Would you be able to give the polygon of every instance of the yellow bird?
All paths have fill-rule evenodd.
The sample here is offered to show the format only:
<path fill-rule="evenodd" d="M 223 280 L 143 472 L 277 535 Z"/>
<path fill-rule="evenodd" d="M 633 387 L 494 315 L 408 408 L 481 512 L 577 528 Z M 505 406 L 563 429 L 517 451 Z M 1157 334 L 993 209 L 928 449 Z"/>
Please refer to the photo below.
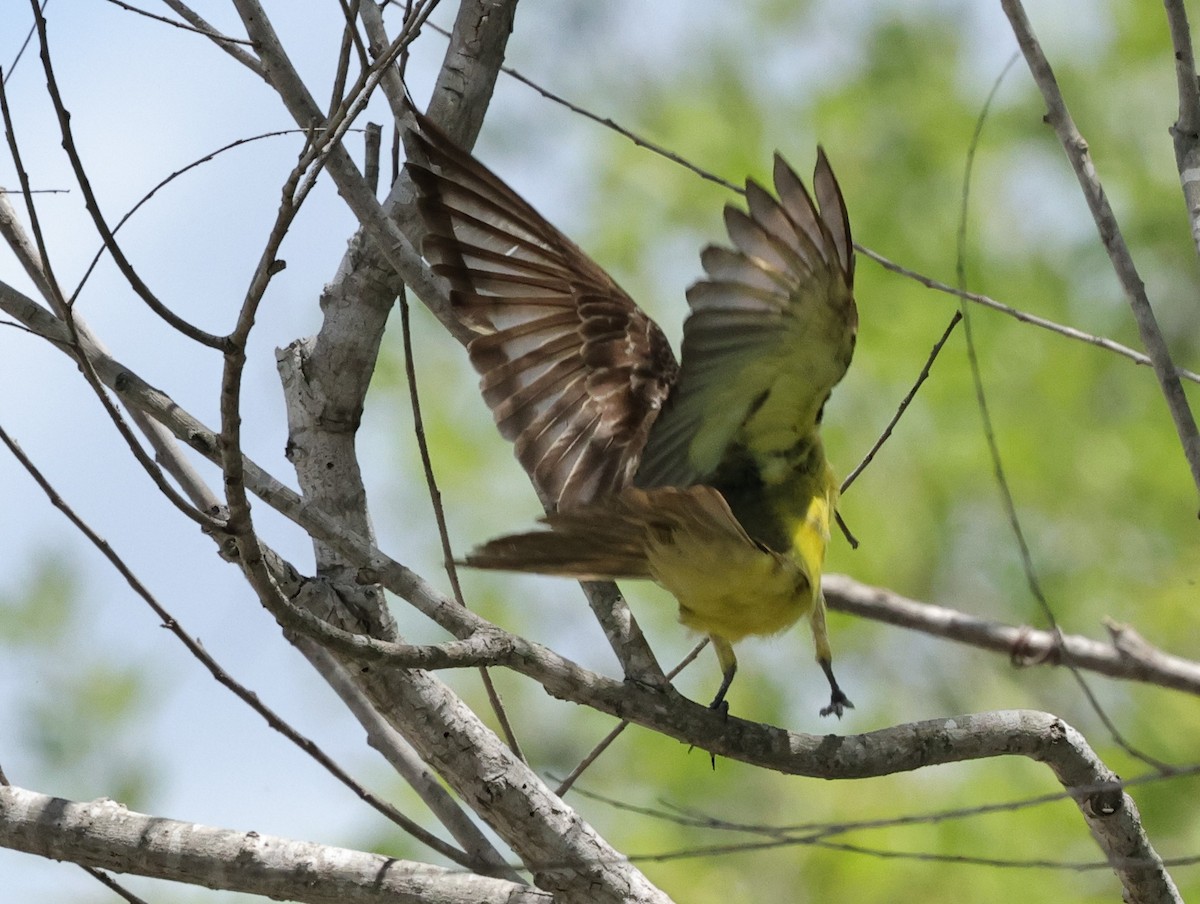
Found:
<path fill-rule="evenodd" d="M 679 602 L 680 622 L 711 637 L 724 676 L 712 706 L 720 708 L 738 666 L 732 645 L 748 635 L 772 635 L 809 616 L 818 658 L 833 691 L 823 716 L 852 706 L 833 676 L 820 576 L 839 492 L 818 432 L 825 403 L 850 364 L 858 327 L 853 293 L 854 252 L 844 200 L 823 150 L 818 148 L 812 198 L 787 162 L 775 155 L 774 195 L 751 179 L 746 181 L 747 212 L 727 205 L 724 217 L 733 248 L 710 246 L 700 255 L 706 277 L 690 287 L 680 366 L 661 330 L 600 267 L 493 174 L 421 116 L 412 137 L 424 160 L 407 163 L 428 232 L 422 250 L 435 272 L 449 279 L 454 313 L 477 335 L 467 346 L 495 421 L 551 507 L 541 529 L 495 539 L 474 550 L 465 560 L 470 566 L 567 576 L 582 580 L 653 579 Z"/>

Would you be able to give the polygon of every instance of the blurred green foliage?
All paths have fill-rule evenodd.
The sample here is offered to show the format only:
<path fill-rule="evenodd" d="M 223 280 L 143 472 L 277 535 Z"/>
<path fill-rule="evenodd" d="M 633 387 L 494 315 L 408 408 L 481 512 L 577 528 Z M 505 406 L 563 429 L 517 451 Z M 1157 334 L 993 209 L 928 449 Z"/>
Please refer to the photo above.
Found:
<path fill-rule="evenodd" d="M 670 55 L 610 44 L 601 71 L 563 73 L 578 100 L 723 177 L 767 179 L 776 147 L 803 173 L 821 140 L 844 187 L 857 241 L 906 266 L 954 284 L 965 160 L 982 102 L 1016 46 L 1002 19 L 966 3 L 887 3 L 830 16 L 835 4 L 761 1 L 681 33 Z M 1063 630 L 1103 638 L 1102 618 L 1131 623 L 1152 642 L 1196 659 L 1197 499 L 1165 407 L 1148 368 L 974 307 L 972 322 L 999 449 L 1039 577 Z M 733 852 L 707 849 L 763 842 L 762 834 L 686 826 L 573 795 L 569 800 L 631 857 L 690 852 L 641 865 L 679 901 L 1112 901 L 1119 885 L 1108 869 L 1003 868 L 970 862 L 971 858 L 1096 864 L 1101 858 L 1074 806 L 1065 803 L 828 837 L 827 842 L 922 856 L 895 859 L 812 844 Z M 992 471 L 960 327 L 892 439 L 844 500 L 844 514 L 863 545 L 854 552 L 835 539 L 829 568 L 909 595 L 1003 622 L 1046 624 L 1027 586 Z M 1030 9 L 1181 366 L 1195 367 L 1200 349 L 1195 300 L 1200 284 L 1168 131 L 1175 117 L 1173 60 L 1163 17 L 1139 3 Z M 1024 62 L 1016 63 L 999 89 L 976 154 L 965 240 L 967 287 L 1024 310 L 1138 347 L 1137 331 Z M 1148 770 L 1116 746 L 1068 674 L 1049 668 L 1014 669 L 1001 657 L 835 614 L 832 624 L 839 674 L 859 707 L 838 726 L 816 718 L 823 685 L 802 627 L 773 641 L 748 644 L 730 699 L 734 713 L 808 732 L 855 732 L 971 710 L 1032 707 L 1057 713 L 1083 731 L 1107 761 L 1129 778 Z M 1031 762 L 995 760 L 859 782 L 824 782 L 776 775 L 722 761 L 633 727 L 588 771 L 578 785 L 633 806 L 675 808 L 728 823 L 773 826 L 898 817 L 1028 798 L 1059 790 L 1048 770 Z M 597 131 L 580 166 L 593 181 L 576 192 L 589 206 L 586 233 L 574 236 L 676 338 L 702 244 L 723 239 L 719 208 L 735 195 L 622 139 Z M 958 303 L 860 258 L 857 287 L 862 328 L 856 361 L 825 412 L 827 447 L 843 473 L 868 449 L 915 378 Z M 456 542 L 463 547 L 531 520 L 538 509 L 481 403 L 462 389 L 474 382 L 457 349 L 424 333 L 418 355 L 449 378 L 426 396 L 426 414 Z M 594 667 L 612 670 L 611 658 L 583 603 L 569 583 L 467 574 L 468 595 L 487 615 Z M 1088 680 L 1108 714 L 1135 745 L 1175 764 L 1196 762 L 1200 736 L 1194 697 L 1092 676 Z M 535 768 L 564 776 L 612 723 L 592 713 L 550 701 L 534 686 L 502 675 L 502 685 Z M 1175 779 L 1135 791 L 1149 830 L 1163 857 L 1193 855 L 1200 830 L 1195 779 Z M 691 644 L 656 590 L 630 585 L 632 604 L 664 663 L 676 662 Z M 717 678 L 708 652 L 679 682 L 683 691 L 704 699 Z M 1200 873 L 1186 865 L 1173 872 L 1185 896 L 1200 893 Z M 529 168 L 553 134 L 524 137 Z M 522 57 L 518 16 L 514 62 L 536 78 L 537 65 Z M 474 704 L 484 703 L 468 676 L 454 676 Z M 522 149 L 510 134 L 509 166 L 519 170 Z"/>
<path fill-rule="evenodd" d="M 139 748 L 135 733 L 128 730 L 147 718 L 154 703 L 153 679 L 139 663 L 125 663 L 111 656 L 91 635 L 80 573 L 66 556 L 47 551 L 31 559 L 24 573 L 0 587 L 0 652 L 9 668 L 22 677 L 8 692 L 17 721 L 1 731 L 8 769 L 16 762 L 33 761 L 39 776 L 51 776 L 39 791 L 80 799 L 108 796 L 133 808 L 145 804 L 156 785 L 158 769 L 148 751 Z M 32 777 L 14 770 L 9 779 L 18 785 Z"/>

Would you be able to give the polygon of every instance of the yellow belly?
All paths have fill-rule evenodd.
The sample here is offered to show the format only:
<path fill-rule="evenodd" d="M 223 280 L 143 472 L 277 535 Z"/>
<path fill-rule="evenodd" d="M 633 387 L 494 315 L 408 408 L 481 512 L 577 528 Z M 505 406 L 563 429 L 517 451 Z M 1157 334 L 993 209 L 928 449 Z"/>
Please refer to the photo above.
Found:
<path fill-rule="evenodd" d="M 820 577 L 828 541 L 831 498 L 824 494 L 811 497 L 803 516 L 791 527 L 792 547 L 787 553 L 777 553 L 724 534 L 699 535 L 678 530 L 661 542 L 651 539 L 646 551 L 651 575 L 680 602 L 679 620 L 690 628 L 724 638 L 732 644 L 749 635 L 771 635 L 784 630 L 811 611 L 820 589 Z"/>
<path fill-rule="evenodd" d="M 813 589 L 801 564 L 790 558 L 744 544 L 676 535 L 670 545 L 653 544 L 649 551 L 650 568 L 655 580 L 679 601 L 681 622 L 691 628 L 736 642 L 748 635 L 771 635 L 788 628 L 809 611 L 813 602 Z"/>

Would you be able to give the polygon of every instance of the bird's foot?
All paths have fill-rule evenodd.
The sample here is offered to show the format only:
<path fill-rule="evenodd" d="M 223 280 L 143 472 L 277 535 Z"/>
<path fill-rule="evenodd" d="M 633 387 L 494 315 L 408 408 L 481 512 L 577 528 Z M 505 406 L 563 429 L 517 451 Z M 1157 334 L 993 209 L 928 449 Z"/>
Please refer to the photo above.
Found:
<path fill-rule="evenodd" d="M 853 709 L 854 705 L 842 691 L 840 688 L 835 687 L 831 696 L 830 704 L 819 711 L 821 716 L 835 715 L 840 719 L 843 715 L 845 709 Z"/>

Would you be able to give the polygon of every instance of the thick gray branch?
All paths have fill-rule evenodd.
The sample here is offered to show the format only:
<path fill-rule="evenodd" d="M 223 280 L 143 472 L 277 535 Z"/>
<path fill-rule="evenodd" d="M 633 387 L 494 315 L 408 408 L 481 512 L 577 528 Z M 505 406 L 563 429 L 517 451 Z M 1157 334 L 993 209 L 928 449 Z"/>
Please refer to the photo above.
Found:
<path fill-rule="evenodd" d="M 389 725 L 367 699 L 352 674 L 331 655 L 320 649 L 310 641 L 301 641 L 313 648 L 304 651 L 311 661 L 326 659 L 324 663 L 316 662 L 320 671 L 367 732 L 368 744 L 379 752 L 418 795 L 470 856 L 481 865 L 480 872 L 520 882 L 512 867 L 505 863 L 483 832 L 399 733 Z"/>
<path fill-rule="evenodd" d="M 90 867 L 311 904 L 490 904 L 550 904 L 550 895 L 512 882 L 363 852 L 246 831 L 217 828 L 136 813 L 109 799 L 78 803 L 15 787 L 0 787 L 0 846 L 52 859 L 69 861 Z"/>

